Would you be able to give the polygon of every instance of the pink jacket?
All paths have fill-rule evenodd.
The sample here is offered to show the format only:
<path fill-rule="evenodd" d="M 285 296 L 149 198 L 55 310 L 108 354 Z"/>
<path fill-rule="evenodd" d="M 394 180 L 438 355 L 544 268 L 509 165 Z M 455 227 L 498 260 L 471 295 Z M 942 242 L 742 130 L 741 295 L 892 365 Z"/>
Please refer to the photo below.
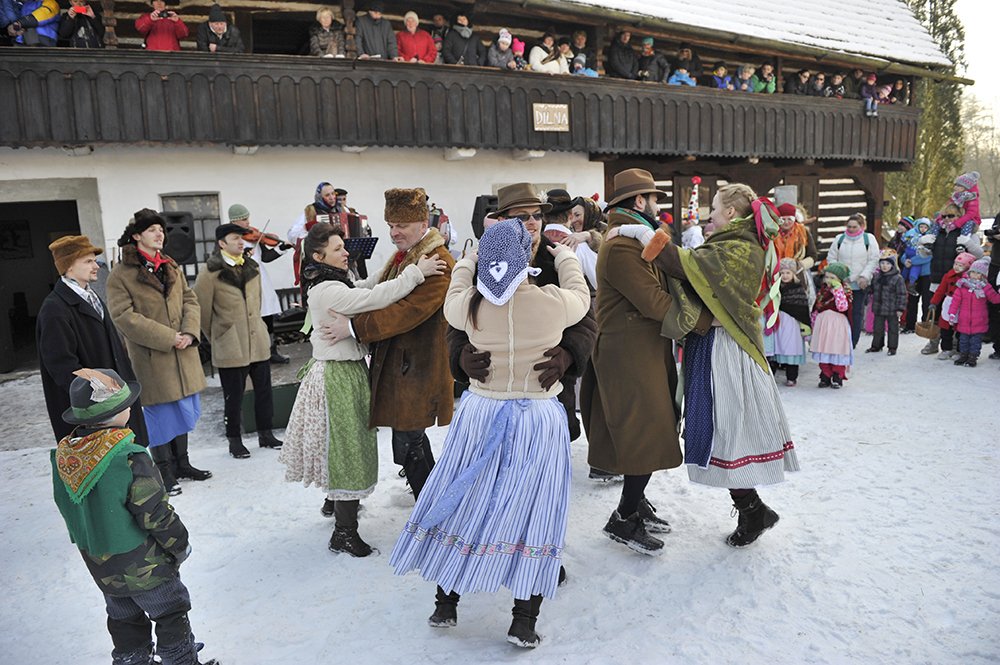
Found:
<path fill-rule="evenodd" d="M 954 326 L 957 331 L 962 334 L 983 334 L 989 329 L 987 301 L 996 304 L 1000 304 L 1000 294 L 988 283 L 984 282 L 984 298 L 979 298 L 967 287 L 961 286 L 953 293 L 949 313 L 949 319 L 958 321 Z"/>
<path fill-rule="evenodd" d="M 974 231 L 978 229 L 982 221 L 980 211 L 979 188 L 976 184 L 969 191 L 976 193 L 976 198 L 966 202 L 962 207 L 963 214 L 957 219 L 953 221 L 954 228 L 960 228 L 971 220 L 975 225 Z"/>

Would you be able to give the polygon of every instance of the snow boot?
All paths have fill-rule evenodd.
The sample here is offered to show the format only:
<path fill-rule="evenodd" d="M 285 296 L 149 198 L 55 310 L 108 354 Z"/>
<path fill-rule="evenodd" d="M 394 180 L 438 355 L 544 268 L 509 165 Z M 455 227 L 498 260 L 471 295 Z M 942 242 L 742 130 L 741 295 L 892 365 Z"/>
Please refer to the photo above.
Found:
<path fill-rule="evenodd" d="M 174 465 L 174 461 L 173 452 L 170 444 L 166 443 L 158 446 L 154 446 L 149 448 L 150 453 L 160 474 L 164 486 L 169 496 L 176 496 L 182 492 L 181 488 L 177 481 L 173 471 Z"/>
<path fill-rule="evenodd" d="M 428 624 L 432 627 L 453 627 L 457 625 L 457 605 L 460 599 L 460 595 L 454 591 L 447 593 L 438 585 L 436 591 L 435 609 L 434 613 L 428 618 Z"/>
<path fill-rule="evenodd" d="M 819 378 L 819 382 L 818 387 L 823 388 L 831 387 L 831 377 L 821 373 Z"/>
<path fill-rule="evenodd" d="M 959 353 L 955 358 L 955 365 L 964 365 L 969 359 L 969 353 Z"/>
<path fill-rule="evenodd" d="M 557 586 L 562 587 L 567 582 L 568 578 L 564 566 L 560 566 L 558 579 Z"/>
<path fill-rule="evenodd" d="M 969 355 L 964 364 L 964 366 L 972 368 L 976 367 L 977 365 L 978 356 L 973 355 Z"/>
<path fill-rule="evenodd" d="M 367 557 L 373 553 L 373 549 L 361 538 L 357 531 L 358 523 L 358 514 L 359 500 L 335 500 L 334 507 L 336 526 L 329 543 L 329 549 L 334 552 L 344 552 L 356 557 Z"/>
<path fill-rule="evenodd" d="M 937 359 L 944 361 L 952 359 L 957 355 L 957 352 L 953 350 L 943 350 L 937 355 Z"/>
<path fill-rule="evenodd" d="M 243 444 L 241 436 L 226 436 L 229 444 L 229 452 L 231 456 L 237 459 L 245 459 L 250 457 L 250 453 Z"/>
<path fill-rule="evenodd" d="M 176 477 L 200 481 L 206 480 L 212 477 L 212 472 L 194 467 L 190 464 L 188 453 L 188 435 L 184 434 L 176 437 L 170 445 L 172 446 L 176 461 Z"/>
<path fill-rule="evenodd" d="M 838 389 L 842 388 L 843 384 L 843 378 L 839 374 L 835 373 L 830 377 L 831 385 L 832 389 Z"/>
<path fill-rule="evenodd" d="M 732 547 L 743 548 L 754 542 L 765 531 L 773 527 L 779 520 L 779 516 L 762 501 L 755 489 L 747 495 L 733 499 L 734 503 L 733 515 L 739 514 L 737 529 L 727 537 L 726 543 Z"/>
<path fill-rule="evenodd" d="M 614 474 L 592 467 L 591 466 L 589 473 L 588 478 L 595 481 L 602 482 L 611 482 L 624 480 L 622 474 Z"/>
<path fill-rule="evenodd" d="M 671 532 L 671 525 L 665 520 L 656 515 L 657 509 L 648 500 L 644 495 L 639 504 L 637 512 L 643 521 L 647 532 L 655 534 L 666 534 Z"/>
<path fill-rule="evenodd" d="M 661 554 L 664 543 L 660 540 L 648 534 L 644 521 L 638 511 L 624 520 L 616 509 L 611 516 L 603 531 L 610 539 L 623 544 L 635 551 L 644 554 L 655 556 Z"/>
<path fill-rule="evenodd" d="M 329 518 L 334 516 L 335 512 L 335 503 L 334 499 L 326 498 L 321 509 L 321 513 L 323 517 Z"/>
<path fill-rule="evenodd" d="M 539 595 L 534 595 L 528 600 L 515 599 L 512 611 L 513 619 L 507 635 L 507 641 L 512 644 L 521 648 L 535 648 L 540 644 L 541 638 L 535 630 L 536 623 L 543 597 Z"/>
<path fill-rule="evenodd" d="M 258 441 L 261 448 L 281 449 L 283 445 L 282 441 L 277 439 L 273 434 L 271 430 L 262 430 L 258 432 Z"/>
<path fill-rule="evenodd" d="M 921 354 L 926 355 L 933 355 L 938 353 L 939 349 L 939 339 L 933 339 L 928 341 L 924 348 L 921 349 Z"/>

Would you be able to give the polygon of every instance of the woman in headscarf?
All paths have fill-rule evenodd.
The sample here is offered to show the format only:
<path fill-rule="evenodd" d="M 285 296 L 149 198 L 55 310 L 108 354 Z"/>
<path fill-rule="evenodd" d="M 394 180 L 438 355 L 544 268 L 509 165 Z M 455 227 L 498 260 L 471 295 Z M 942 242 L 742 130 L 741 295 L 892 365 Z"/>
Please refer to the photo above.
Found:
<path fill-rule="evenodd" d="M 319 215 L 331 215 L 342 211 L 339 203 L 337 190 L 330 182 L 319 182 L 315 190 L 313 202 L 306 206 L 288 232 L 288 242 L 295 246 L 293 258 L 293 268 L 296 286 L 300 284 L 300 270 L 303 259 L 301 249 L 302 241 L 318 220 Z"/>

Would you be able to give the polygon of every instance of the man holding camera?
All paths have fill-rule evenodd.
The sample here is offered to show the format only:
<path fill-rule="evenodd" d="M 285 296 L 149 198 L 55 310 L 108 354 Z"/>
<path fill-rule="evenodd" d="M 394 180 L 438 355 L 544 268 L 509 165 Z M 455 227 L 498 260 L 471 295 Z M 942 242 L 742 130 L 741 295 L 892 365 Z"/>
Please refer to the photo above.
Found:
<path fill-rule="evenodd" d="M 165 0 L 151 0 L 152 12 L 140 16 L 135 23 L 136 30 L 145 38 L 145 48 L 150 51 L 180 51 L 180 40 L 186 38 L 189 33 L 187 26 L 180 19 L 177 13 L 167 8 Z"/>

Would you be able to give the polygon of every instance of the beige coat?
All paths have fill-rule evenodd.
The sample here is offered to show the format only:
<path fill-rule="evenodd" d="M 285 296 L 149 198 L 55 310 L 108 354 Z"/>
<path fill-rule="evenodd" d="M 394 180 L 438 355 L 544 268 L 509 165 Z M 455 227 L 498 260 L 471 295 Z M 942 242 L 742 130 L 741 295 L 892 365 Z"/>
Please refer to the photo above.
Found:
<path fill-rule="evenodd" d="M 678 419 L 673 400 L 677 384 L 677 373 L 670 339 L 661 336 L 661 327 L 671 302 L 664 274 L 641 258 L 641 244 L 628 238 L 619 237 L 604 243 L 598 258 L 596 312 L 599 332 L 592 359 L 581 385 L 581 412 L 589 443 L 589 465 L 609 472 L 639 475 L 679 466 L 682 461 L 677 428 Z M 629 219 L 621 220 L 612 215 L 608 226 L 616 226 Z"/>
<path fill-rule="evenodd" d="M 106 289 L 108 309 L 119 332 L 124 336 L 135 373 L 142 384 L 142 404 L 148 406 L 176 401 L 199 392 L 206 386 L 197 346 L 200 335 L 201 312 L 194 291 L 188 287 L 186 279 L 177 264 L 171 259 L 165 269 L 165 285 L 147 269 L 136 248 L 130 245 L 123 248 L 121 260 L 110 273 Z M 189 333 L 196 341 L 182 351 L 173 348 L 177 332 Z"/>
<path fill-rule="evenodd" d="M 558 381 L 546 391 L 539 384 L 540 372 L 533 366 L 547 360 L 543 353 L 559 345 L 565 329 L 580 322 L 590 309 L 590 292 L 576 256 L 571 251 L 565 251 L 554 257 L 560 286 L 553 285 L 537 287 L 526 280 L 517 287 L 513 296 L 502 306 L 495 305 L 484 299 L 478 305 L 476 326 L 469 318 L 470 303 L 477 292 L 475 258 L 466 258 L 456 263 L 444 308 L 444 314 L 450 325 L 465 332 L 476 350 L 490 352 L 490 371 L 485 382 L 472 380 L 470 390 L 493 399 L 542 398 L 557 397 L 563 388 Z"/>
<path fill-rule="evenodd" d="M 209 259 L 204 270 L 200 271 L 194 286 L 201 311 L 201 328 L 211 345 L 212 365 L 218 368 L 246 367 L 253 363 L 269 360 L 270 354 L 270 342 L 268 332 L 261 316 L 261 279 L 259 265 L 248 257 L 240 267 L 229 265 L 217 251 Z"/>

